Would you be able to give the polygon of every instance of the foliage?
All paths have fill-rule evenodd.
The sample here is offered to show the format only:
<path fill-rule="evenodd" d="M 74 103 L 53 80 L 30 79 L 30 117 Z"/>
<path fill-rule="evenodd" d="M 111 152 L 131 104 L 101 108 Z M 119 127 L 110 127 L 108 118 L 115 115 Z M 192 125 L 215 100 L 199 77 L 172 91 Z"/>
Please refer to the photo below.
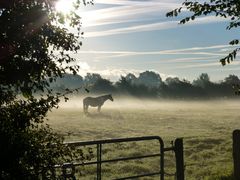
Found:
<path fill-rule="evenodd" d="M 84 82 L 83 79 L 83 77 L 77 74 L 75 75 L 70 74 L 66 73 L 64 74 L 63 75 L 61 79 L 60 77 L 56 79 L 56 81 L 51 83 L 50 86 L 53 89 L 57 92 L 64 92 L 66 88 L 72 87 L 70 88 L 72 89 L 76 89 L 82 87 Z"/>
<path fill-rule="evenodd" d="M 56 0 L 12 0 L 10 1 L 1 1 L 0 4 L 0 99 L 0 140 L 1 144 L 0 149 L 0 179 L 36 179 L 41 172 L 50 170 L 52 165 L 60 161 L 61 157 L 67 154 L 71 157 L 71 152 L 65 149 L 63 143 L 63 138 L 53 132 L 48 126 L 44 125 L 44 119 L 48 111 L 53 108 L 57 108 L 61 97 L 67 99 L 66 95 L 69 91 L 62 93 L 53 94 L 49 83 L 56 81 L 56 77 L 60 77 L 67 72 L 76 73 L 79 68 L 79 66 L 67 65 L 75 61 L 67 52 L 72 51 L 76 52 L 80 49 L 81 43 L 79 40 L 82 35 L 80 28 L 80 18 L 74 11 L 80 6 L 80 1 L 76 0 L 74 7 L 75 9 L 66 16 L 56 11 L 55 6 Z M 78 32 L 74 34 L 64 27 L 67 24 Z"/>
<path fill-rule="evenodd" d="M 141 73 L 140 73 L 138 78 L 137 80 L 137 84 L 144 84 L 150 87 L 157 87 L 162 83 L 162 79 L 161 79 L 160 75 L 152 71 L 146 71 Z"/>
<path fill-rule="evenodd" d="M 137 97 L 160 98 L 186 98 L 191 99 L 196 98 L 200 99 L 213 98 L 233 97 L 234 93 L 239 95 L 239 87 L 240 81 L 237 75 L 230 75 L 226 77 L 222 80 L 218 82 L 212 82 L 208 74 L 204 73 L 200 74 L 196 79 L 191 82 L 185 79 L 180 79 L 177 77 L 168 77 L 164 82 L 158 74 L 159 78 L 155 79 L 152 81 L 139 81 L 141 74 L 150 74 L 150 77 L 146 76 L 145 78 L 149 80 L 152 78 L 150 71 L 146 71 L 137 76 L 133 74 L 129 73 L 125 76 L 121 76 L 117 82 L 111 82 L 110 80 L 102 78 L 99 74 L 93 75 L 99 78 L 94 82 L 93 80 L 90 86 L 89 84 L 88 87 L 91 94 L 95 95 L 98 94 L 104 94 L 111 93 L 115 95 L 128 95 Z M 53 89 L 56 91 L 60 89 L 63 90 L 67 88 L 72 88 L 81 86 L 84 84 L 88 84 L 89 80 L 88 76 L 89 77 L 93 77 L 90 73 L 86 76 L 82 78 L 79 74 L 75 80 L 74 76 L 69 74 L 64 76 L 63 81 L 55 81 Z M 86 92 L 79 92 L 77 94 L 86 95 Z"/>
<path fill-rule="evenodd" d="M 208 75 L 209 74 L 203 73 L 199 76 L 199 78 L 198 79 L 193 81 L 193 85 L 198 86 L 203 88 L 209 86 L 211 84 L 210 79 Z"/>
<path fill-rule="evenodd" d="M 95 92 L 96 93 L 111 93 L 115 91 L 115 89 L 112 82 L 106 79 L 101 78 L 99 79 L 93 84 L 91 88 L 93 93 Z"/>
<path fill-rule="evenodd" d="M 239 28 L 240 24 L 240 13 L 239 15 L 240 7 L 240 1 L 238 0 L 209 0 L 204 2 L 196 1 L 185 0 L 182 4 L 182 7 L 175 9 L 172 11 L 167 13 L 166 16 L 169 17 L 179 16 L 180 12 L 181 14 L 184 9 L 186 9 L 193 14 L 184 18 L 180 21 L 180 24 L 184 24 L 190 21 L 194 21 L 197 17 L 204 16 L 211 16 L 215 15 L 217 17 L 226 18 L 224 19 L 229 19 L 229 23 L 227 27 L 225 27 L 229 30 L 233 28 Z M 229 63 L 235 59 L 238 51 L 240 50 L 240 48 L 235 48 L 234 50 L 225 57 L 221 59 L 220 60 L 220 61 L 222 65 L 226 65 L 226 63 Z M 231 45 L 238 45 L 239 43 L 239 39 L 235 39 L 228 43 Z"/>
<path fill-rule="evenodd" d="M 102 79 L 100 75 L 101 74 L 93 73 L 87 73 L 87 75 L 85 77 L 85 84 L 86 86 L 90 86 L 96 82 L 100 79 Z"/>

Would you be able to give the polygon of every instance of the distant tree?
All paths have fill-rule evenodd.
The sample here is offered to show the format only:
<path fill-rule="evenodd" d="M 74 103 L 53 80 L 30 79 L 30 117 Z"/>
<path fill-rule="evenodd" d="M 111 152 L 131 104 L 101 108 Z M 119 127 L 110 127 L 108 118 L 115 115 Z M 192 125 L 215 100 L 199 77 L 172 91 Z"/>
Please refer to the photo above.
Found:
<path fill-rule="evenodd" d="M 193 81 L 193 86 L 198 87 L 199 87 L 205 92 L 205 96 L 209 97 L 207 98 L 225 97 L 229 97 L 233 95 L 233 92 L 232 85 L 230 85 L 225 82 L 221 82 L 217 83 L 213 82 L 210 81 L 210 77 L 206 73 L 202 73 L 197 79 Z"/>
<path fill-rule="evenodd" d="M 176 98 L 199 98 L 204 96 L 204 93 L 202 89 L 197 87 L 195 87 L 188 81 L 184 79 L 185 80 L 180 80 L 180 79 L 176 77 L 172 78 L 173 77 L 168 77 L 165 81 L 165 82 L 160 85 L 160 95 L 161 97 Z"/>
<path fill-rule="evenodd" d="M 130 94 L 128 93 L 132 94 L 134 90 L 133 90 L 131 82 L 126 79 L 126 77 L 122 76 L 121 76 L 119 80 L 115 83 L 116 87 L 121 93 L 126 94 Z"/>
<path fill-rule="evenodd" d="M 133 84 L 136 84 L 137 78 L 134 74 L 130 73 L 128 73 L 125 78 L 126 78 L 126 80 Z"/>
<path fill-rule="evenodd" d="M 97 82 L 95 81 L 99 81 L 97 80 L 102 79 L 101 75 L 96 73 L 87 73 L 87 74 L 84 78 L 84 84 L 88 86 L 90 85 L 90 86 L 94 84 L 95 83 Z"/>
<path fill-rule="evenodd" d="M 238 76 L 233 75 L 229 75 L 229 76 L 225 78 L 223 82 L 221 84 L 221 88 L 223 89 L 225 96 L 226 94 L 230 95 L 234 93 L 233 92 L 237 95 L 239 95 L 240 91 L 240 81 L 238 77 Z"/>
<path fill-rule="evenodd" d="M 240 1 L 238 0 L 216 0 L 198 1 L 194 1 L 186 0 L 182 3 L 182 7 L 175 9 L 172 11 L 167 13 L 166 16 L 168 17 L 179 16 L 179 15 L 183 10 L 188 9 L 186 10 L 192 13 L 192 14 L 184 18 L 180 21 L 180 24 L 184 24 L 190 21 L 194 21 L 197 17 L 206 16 L 213 16 L 213 15 L 229 20 L 229 25 L 228 23 L 227 29 L 229 30 L 233 28 L 239 28 L 240 24 Z M 236 48 L 230 53 L 225 57 L 224 57 L 219 61 L 224 65 L 233 61 L 236 57 L 236 55 L 240 48 Z M 228 43 L 231 45 L 235 45 L 239 44 L 239 39 L 235 39 Z"/>
<path fill-rule="evenodd" d="M 230 75 L 224 79 L 224 83 L 231 85 L 233 85 L 240 84 L 240 78 L 239 80 L 238 76 L 234 75 Z"/>
<path fill-rule="evenodd" d="M 55 6 L 56 0 L 11 0 L 9 1 L 0 1 L 0 143 L 0 179 L 40 179 L 39 175 L 52 169 L 54 164 L 59 163 L 65 160 L 66 154 L 70 157 L 71 153 L 63 144 L 63 137 L 53 132 L 50 127 L 44 124 L 44 120 L 49 110 L 53 108 L 57 108 L 61 97 L 65 97 L 67 92 L 60 94 L 54 94 L 49 86 L 50 82 L 54 82 L 56 78 L 62 77 L 67 71 L 75 75 L 79 67 L 68 65 L 76 60 L 68 54 L 69 50 L 77 52 L 80 48 L 81 43 L 79 39 L 81 35 L 80 26 L 80 17 L 74 11 L 66 16 L 56 11 Z M 74 34 L 64 27 L 65 23 L 76 30 Z M 80 1 L 76 1 L 74 8 L 78 8 Z M 41 96 L 36 96 L 35 92 L 40 92 Z"/>
<path fill-rule="evenodd" d="M 64 74 L 63 75 L 61 79 L 60 77 L 56 79 L 56 81 L 50 84 L 53 89 L 56 90 L 65 90 L 66 88 L 70 89 L 74 89 L 81 88 L 83 84 L 83 77 L 79 75 L 76 74 L 76 75 L 66 73 Z"/>
<path fill-rule="evenodd" d="M 211 84 L 209 76 L 207 73 L 202 73 L 197 79 L 193 81 L 193 85 L 195 86 L 199 86 L 200 87 L 205 88 Z"/>
<path fill-rule="evenodd" d="M 159 74 L 156 73 L 152 71 L 147 71 L 140 73 L 138 78 L 137 80 L 137 84 L 142 84 L 147 86 L 151 88 L 152 87 L 159 87 L 159 86 L 162 82 L 162 80 Z"/>
<path fill-rule="evenodd" d="M 106 79 L 100 78 L 102 79 L 98 79 L 91 87 L 91 92 L 98 93 L 111 93 L 115 91 L 115 89 L 112 82 Z"/>
<path fill-rule="evenodd" d="M 179 84 L 180 83 L 180 79 L 177 77 L 167 77 L 165 81 L 166 84 L 170 86 L 175 84 Z"/>

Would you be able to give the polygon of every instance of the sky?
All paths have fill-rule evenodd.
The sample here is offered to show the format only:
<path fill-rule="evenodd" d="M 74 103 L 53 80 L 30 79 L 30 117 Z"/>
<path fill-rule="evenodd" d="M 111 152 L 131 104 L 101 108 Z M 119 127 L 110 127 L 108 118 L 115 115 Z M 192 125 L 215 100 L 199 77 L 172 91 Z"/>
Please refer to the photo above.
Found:
<path fill-rule="evenodd" d="M 228 23 L 228 19 L 223 19 L 212 16 L 200 17 L 193 21 L 184 25 L 179 25 L 179 20 L 190 13 L 185 12 L 179 17 L 172 18 L 166 17 L 166 13 L 180 6 L 183 0 L 95 0 L 93 5 L 88 5 L 80 9 L 79 14 L 82 18 L 82 30 L 84 33 L 82 41 L 83 45 L 80 51 L 72 56 L 76 57 L 77 63 L 81 68 L 79 73 L 84 76 L 87 72 L 100 74 L 105 78 L 115 81 L 119 79 L 120 75 L 125 75 L 128 73 L 133 73 L 137 75 L 141 72 L 149 70 L 159 73 L 163 79 L 170 76 L 176 76 L 181 79 L 194 80 L 202 73 L 208 73 L 212 81 L 217 81 L 222 80 L 231 73 L 240 76 L 240 64 L 239 57 L 231 64 L 222 67 L 218 60 L 224 57 L 235 48 L 227 44 L 230 40 L 238 38 L 238 29 L 226 30 Z"/>

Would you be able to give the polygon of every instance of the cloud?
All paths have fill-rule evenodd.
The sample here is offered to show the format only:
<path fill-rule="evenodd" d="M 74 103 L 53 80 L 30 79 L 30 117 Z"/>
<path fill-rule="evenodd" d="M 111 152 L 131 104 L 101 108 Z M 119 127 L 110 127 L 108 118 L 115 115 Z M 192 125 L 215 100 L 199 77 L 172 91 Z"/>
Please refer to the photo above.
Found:
<path fill-rule="evenodd" d="M 134 69 L 119 69 L 117 68 L 113 69 L 115 68 L 107 69 L 97 69 L 95 68 L 83 69 L 81 67 L 78 73 L 79 74 L 82 76 L 84 76 L 88 73 L 96 73 L 100 74 L 103 78 L 108 79 L 112 81 L 116 81 L 119 80 L 120 77 L 123 76 L 127 75 L 128 73 L 132 73 L 136 75 L 138 75 L 141 71 L 142 73 L 142 71 Z"/>
<path fill-rule="evenodd" d="M 182 27 L 179 25 L 179 21 L 167 21 L 165 22 L 150 23 L 148 24 L 135 25 L 128 27 L 116 28 L 108 30 L 102 31 L 98 31 L 86 32 L 85 36 L 86 38 L 95 37 L 100 37 L 114 35 L 125 34 L 138 32 L 153 31 L 160 30 L 177 28 Z M 190 26 L 203 24 L 216 23 L 222 21 L 222 22 L 227 21 L 226 19 L 218 18 L 217 18 L 213 16 L 208 16 L 210 17 L 205 17 L 199 18 L 193 22 L 188 23 L 184 26 Z"/>
<path fill-rule="evenodd" d="M 78 73 L 79 75 L 84 76 L 88 73 L 96 73 L 100 74 L 103 78 L 108 79 L 115 82 L 119 80 L 121 76 L 125 76 L 129 73 L 131 73 L 135 75 L 135 76 L 139 76 L 140 73 L 145 71 L 147 70 L 130 69 L 110 68 L 112 69 L 106 68 L 108 69 L 99 69 L 92 67 L 91 67 L 85 62 L 78 62 L 78 65 L 80 65 L 80 69 Z M 175 77 L 175 75 L 168 75 L 160 72 L 156 70 L 151 70 L 149 71 L 153 71 L 159 74 L 164 81 L 167 77 Z M 87 68 L 84 68 L 84 66 L 87 66 Z"/>
<path fill-rule="evenodd" d="M 102 55 L 110 55 L 108 56 L 102 56 L 105 58 L 121 57 L 126 56 L 153 55 L 179 55 L 183 54 L 194 55 L 198 55 L 217 56 L 222 56 L 226 55 L 224 53 L 220 53 L 219 50 L 218 49 L 226 48 L 230 48 L 230 47 L 234 48 L 236 46 L 226 45 L 213 45 L 215 46 L 196 47 L 189 48 L 185 48 L 169 50 L 151 51 L 90 51 L 92 50 L 86 51 L 80 51 L 79 55 L 80 54 L 88 54 L 101 56 Z M 201 51 L 204 50 L 218 50 L 217 52 L 211 52 Z"/>
<path fill-rule="evenodd" d="M 172 21 L 172 18 L 166 18 L 166 13 L 178 7 L 180 7 L 182 2 L 179 0 L 160 0 L 162 1 L 154 0 L 114 0 L 96 0 L 95 5 L 92 9 L 88 10 L 80 9 L 79 14 L 82 18 L 82 27 L 86 30 L 83 30 L 87 33 L 83 36 L 88 38 L 97 37 L 108 36 L 138 32 L 154 31 L 159 30 L 170 29 L 174 28 L 179 27 L 179 17 Z M 183 27 L 203 24 L 225 21 L 229 20 L 228 19 L 211 16 L 205 17 L 200 17 L 193 21 L 188 23 Z"/>
<path fill-rule="evenodd" d="M 80 66 L 81 70 L 82 70 L 86 71 L 90 69 L 90 67 L 88 63 L 87 62 L 83 62 L 79 61 L 76 63 Z"/>
<path fill-rule="evenodd" d="M 204 68 L 204 69 L 208 68 L 212 68 L 212 71 L 225 71 L 223 70 L 227 71 L 236 70 L 240 68 L 237 67 L 236 69 L 234 68 L 229 68 L 229 67 L 225 69 L 223 67 L 220 62 L 208 63 L 204 63 L 204 62 L 200 64 L 185 65 L 183 66 L 176 67 L 170 68 L 173 69 L 185 69 L 200 68 Z M 235 66 L 240 64 L 240 62 L 235 61 L 230 64 Z"/>
<path fill-rule="evenodd" d="M 199 68 L 214 67 L 218 67 L 222 66 L 219 62 L 216 62 L 212 63 L 205 63 L 197 64 L 187 65 L 170 68 L 173 69 L 184 69 Z"/>
<path fill-rule="evenodd" d="M 174 3 L 181 4 L 181 1 L 177 0 L 161 0 L 161 2 L 158 0 L 95 0 L 95 4 L 101 4 L 118 5 L 130 5 L 134 6 L 138 5 L 142 5 L 153 4 L 151 5 L 165 4 Z"/>
<path fill-rule="evenodd" d="M 222 66 L 218 61 L 219 58 L 227 55 L 221 49 L 229 49 L 230 47 L 234 48 L 236 46 L 226 45 L 212 45 L 214 46 L 196 47 L 186 48 L 174 49 L 155 51 L 80 51 L 80 54 L 85 55 L 89 55 L 94 56 L 98 59 L 114 58 L 122 56 L 132 56 L 155 55 L 192 55 L 192 57 L 173 58 L 169 57 L 164 60 L 157 60 L 151 61 L 151 64 L 176 63 L 174 66 L 164 66 L 164 70 L 177 69 L 181 69 L 210 68 L 217 68 Z M 86 62 L 82 62 L 79 64 L 81 68 L 79 73 L 84 76 L 88 72 L 93 73 L 97 73 L 101 74 L 105 78 L 110 79 L 116 81 L 120 78 L 121 75 L 125 75 L 130 72 L 137 75 L 144 70 L 130 69 L 123 69 L 115 68 L 100 70 L 96 68 L 90 67 Z M 146 62 L 139 61 L 138 63 L 134 62 L 128 61 L 130 62 L 123 62 L 127 65 L 136 64 L 146 64 Z M 174 77 L 174 75 L 170 75 L 162 74 L 154 69 L 154 71 L 160 74 L 163 79 L 166 77 Z M 194 55 L 201 55 L 196 58 Z"/>
<path fill-rule="evenodd" d="M 177 3 L 176 3 L 149 1 L 114 1 L 114 3 L 109 3 L 114 5 L 112 6 L 83 12 L 79 12 L 82 18 L 83 23 L 83 27 L 99 26 L 104 25 L 122 23 L 136 22 L 140 22 L 144 20 L 151 21 L 152 19 L 156 19 L 160 20 L 161 18 L 159 17 L 165 17 L 166 12 L 171 10 L 179 6 L 181 4 Z M 96 5 L 100 4 L 97 0 Z M 121 6 L 118 5 L 120 4 Z"/>

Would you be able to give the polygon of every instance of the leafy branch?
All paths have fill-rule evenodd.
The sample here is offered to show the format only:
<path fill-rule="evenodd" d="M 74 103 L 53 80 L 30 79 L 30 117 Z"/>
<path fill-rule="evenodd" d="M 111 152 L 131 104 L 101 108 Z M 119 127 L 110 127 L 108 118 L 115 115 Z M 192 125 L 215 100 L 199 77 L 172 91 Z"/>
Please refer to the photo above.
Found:
<path fill-rule="evenodd" d="M 205 2 L 201 2 L 185 0 L 182 4 L 182 6 L 171 11 L 166 14 L 167 17 L 176 17 L 186 9 L 188 11 L 192 13 L 192 15 L 186 17 L 180 20 L 179 24 L 185 24 L 191 21 L 194 21 L 197 17 L 206 16 L 214 16 L 222 18 L 229 20 L 229 25 L 225 29 L 229 30 L 233 28 L 238 28 L 240 25 L 240 1 L 238 0 L 210 0 Z M 229 63 L 235 59 L 237 54 L 240 48 L 236 48 L 224 58 L 220 59 L 220 61 L 223 66 Z M 231 45 L 237 45 L 239 44 L 239 40 L 235 39 L 228 43 Z"/>

